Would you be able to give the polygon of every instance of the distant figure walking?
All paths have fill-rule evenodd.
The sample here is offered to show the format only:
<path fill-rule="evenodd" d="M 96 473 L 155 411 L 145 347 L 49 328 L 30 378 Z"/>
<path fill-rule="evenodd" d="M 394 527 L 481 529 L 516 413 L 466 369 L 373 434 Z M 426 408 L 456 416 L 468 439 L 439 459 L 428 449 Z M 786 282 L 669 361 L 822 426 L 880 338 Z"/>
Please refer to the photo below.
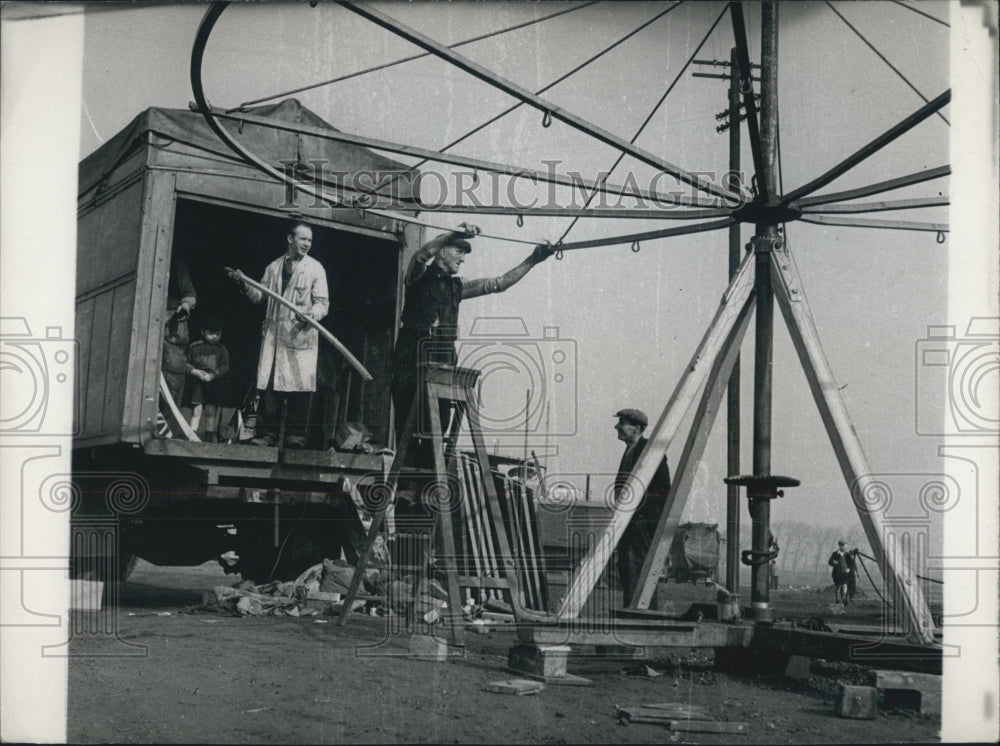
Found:
<path fill-rule="evenodd" d="M 838 542 L 838 549 L 831 554 L 828 563 L 832 568 L 832 576 L 835 590 L 836 602 L 847 606 L 854 598 L 856 587 L 856 568 L 855 557 L 857 550 L 849 551 L 846 542 L 842 540 Z"/>

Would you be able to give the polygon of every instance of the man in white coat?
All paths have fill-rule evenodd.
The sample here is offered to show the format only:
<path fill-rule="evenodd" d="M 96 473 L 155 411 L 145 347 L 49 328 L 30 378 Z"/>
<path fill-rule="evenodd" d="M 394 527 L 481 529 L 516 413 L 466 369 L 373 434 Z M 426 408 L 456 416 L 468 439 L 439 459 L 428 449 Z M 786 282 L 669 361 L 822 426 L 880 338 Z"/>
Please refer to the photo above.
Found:
<path fill-rule="evenodd" d="M 310 317 L 318 321 L 327 315 L 329 308 L 329 294 L 326 274 L 322 264 L 307 255 L 312 245 L 312 229 L 306 223 L 297 221 L 291 224 L 287 237 L 287 252 L 267 266 L 260 284 L 290 300 L 298 310 L 294 312 L 243 281 L 246 276 L 237 269 L 229 275 L 239 282 L 246 297 L 255 304 L 267 301 L 258 366 L 257 387 L 262 391 L 262 405 L 257 422 L 257 436 L 252 442 L 258 445 L 277 446 L 281 399 L 287 402 L 285 447 L 304 448 L 306 441 L 306 433 L 311 397 L 316 388 L 316 373 L 318 354 L 318 331 L 301 317 Z"/>

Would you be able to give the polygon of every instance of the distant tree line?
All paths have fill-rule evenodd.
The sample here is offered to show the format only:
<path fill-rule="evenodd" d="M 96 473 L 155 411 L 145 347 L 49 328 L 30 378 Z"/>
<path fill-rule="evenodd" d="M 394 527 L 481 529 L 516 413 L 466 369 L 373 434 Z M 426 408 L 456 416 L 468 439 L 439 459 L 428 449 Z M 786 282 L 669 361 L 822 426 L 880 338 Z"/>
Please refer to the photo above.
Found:
<path fill-rule="evenodd" d="M 773 524 L 771 530 L 780 547 L 780 551 L 777 561 L 778 572 L 828 573 L 827 563 L 831 553 L 836 550 L 838 541 L 845 540 L 851 549 L 859 548 L 865 554 L 871 554 L 863 529 L 860 525 L 849 527 L 842 527 L 809 524 L 799 521 L 780 521 Z"/>

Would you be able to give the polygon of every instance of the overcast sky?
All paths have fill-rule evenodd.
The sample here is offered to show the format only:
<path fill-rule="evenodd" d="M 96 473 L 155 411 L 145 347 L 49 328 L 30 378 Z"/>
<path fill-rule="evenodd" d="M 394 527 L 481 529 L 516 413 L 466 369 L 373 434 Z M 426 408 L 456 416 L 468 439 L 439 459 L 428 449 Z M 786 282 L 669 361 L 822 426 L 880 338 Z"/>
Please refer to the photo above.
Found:
<path fill-rule="evenodd" d="M 643 242 L 637 254 L 625 246 L 589 249 L 547 262 L 506 294 L 463 303 L 461 321 L 466 333 L 476 317 L 519 316 L 534 340 L 549 326 L 576 352 L 576 367 L 560 385 L 550 381 L 552 473 L 611 473 L 622 453 L 612 428 L 616 409 L 638 406 L 655 422 L 710 320 L 727 282 L 726 231 Z M 874 472 L 915 474 L 940 471 L 936 440 L 915 434 L 915 352 L 929 325 L 945 322 L 948 249 L 931 233 L 826 227 L 796 223 L 788 231 L 823 342 Z M 788 188 L 804 184 L 921 106 L 923 101 L 822 2 L 780 5 L 779 92 L 782 178 Z M 204 71 L 212 104 L 229 107 L 420 51 L 341 7 L 300 4 L 239 4 L 225 11 L 210 42 Z M 185 107 L 191 99 L 188 56 L 203 7 L 182 5 L 86 15 L 81 156 L 90 152 L 148 106 Z M 433 57 L 297 95 L 303 103 L 340 130 L 436 149 L 514 102 L 508 96 Z M 724 6 L 723 2 L 685 3 L 545 95 L 554 103 L 629 140 L 686 61 Z M 775 510 L 777 521 L 807 512 L 816 521 L 842 524 L 851 517 L 849 498 L 782 321 L 776 313 L 773 471 L 803 480 Z M 535 91 L 668 7 L 664 4 L 600 4 L 462 48 L 470 58 Z M 690 171 L 726 171 L 729 136 L 715 133 L 715 114 L 726 107 L 725 82 L 693 77 L 689 68 L 641 135 L 637 144 Z M 559 160 L 558 168 L 592 176 L 614 163 L 616 151 L 557 121 L 543 129 L 540 112 L 525 106 L 455 149 L 463 154 L 542 170 L 544 160 Z M 948 28 L 888 2 L 835 5 L 929 100 L 949 87 Z M 382 9 L 444 44 L 555 12 L 559 5 L 526 3 L 388 3 Z M 934 116 L 826 188 L 833 192 L 948 163 L 950 127 Z M 716 426 L 686 511 L 695 520 L 724 521 L 724 413 Z M 480 238 L 462 273 L 468 277 L 498 274 L 522 259 L 530 247 Z M 476 221 L 491 235 L 556 240 L 569 222 L 564 218 L 527 217 L 521 229 L 513 217 L 491 216 Z M 499 420 L 523 406 L 526 376 L 503 370 L 486 378 L 486 404 Z M 663 227 L 662 221 L 580 220 L 567 241 Z M 727 15 L 712 34 L 698 58 L 728 60 L 733 31 Z M 744 346 L 744 444 L 750 443 L 752 326 Z M 877 197 L 883 199 L 948 194 L 947 178 Z M 645 181 L 653 170 L 627 158 L 610 181 Z M 888 214 L 897 219 L 946 220 L 946 208 Z M 759 54 L 759 18 L 754 8 L 748 15 L 751 56 Z M 920 10 L 946 20 L 947 5 L 928 1 Z M 468 218 L 424 213 L 424 217 L 446 226 Z M 523 436 L 502 442 L 501 449 L 520 453 Z M 750 472 L 751 454 L 745 444 L 741 471 Z M 752 173 L 744 129 L 744 171 Z M 530 444 L 540 451 L 546 439 L 538 432 Z"/>

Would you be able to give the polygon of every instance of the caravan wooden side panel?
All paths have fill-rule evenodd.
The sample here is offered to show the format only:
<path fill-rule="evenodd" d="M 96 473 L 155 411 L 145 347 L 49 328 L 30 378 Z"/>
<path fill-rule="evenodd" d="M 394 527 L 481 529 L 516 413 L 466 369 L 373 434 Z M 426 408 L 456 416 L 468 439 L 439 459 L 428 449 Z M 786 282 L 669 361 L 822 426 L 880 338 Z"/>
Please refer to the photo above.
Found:
<path fill-rule="evenodd" d="M 135 272 L 138 254 L 139 220 L 141 212 L 142 186 L 140 180 L 136 182 L 107 201 L 81 215 L 78 221 L 77 297 L 108 284 L 113 284 L 115 279 Z"/>
<path fill-rule="evenodd" d="M 88 402 L 87 394 L 88 388 L 87 384 L 90 370 L 90 346 L 89 342 L 92 336 L 94 309 L 94 302 L 92 298 L 77 303 L 75 314 L 75 333 L 78 344 L 78 372 L 75 382 L 75 396 L 77 404 L 74 408 L 74 412 L 79 421 L 74 421 L 74 432 L 80 438 L 85 431 L 84 424 L 87 418 Z"/>
<path fill-rule="evenodd" d="M 84 438 L 105 435 L 102 426 L 105 418 L 107 370 L 110 341 L 113 291 L 95 296 L 92 300 L 92 316 L 91 333 L 89 339 L 81 341 L 81 346 L 86 345 L 89 349 L 89 371 L 83 390 L 86 397 L 85 414 L 80 438 Z"/>
<path fill-rule="evenodd" d="M 105 409 L 101 428 L 102 432 L 115 432 L 121 422 L 122 413 L 126 410 L 126 395 L 132 391 L 127 384 L 127 375 L 130 363 L 129 356 L 133 311 L 136 300 L 136 283 L 133 281 L 117 287 L 112 291 L 111 314 L 105 389 Z"/>
<path fill-rule="evenodd" d="M 125 389 L 124 372 L 128 364 L 127 344 L 131 333 L 129 327 L 134 299 L 141 213 L 142 183 L 138 180 L 95 206 L 85 205 L 78 220 L 78 235 L 76 332 L 81 358 L 77 389 L 80 416 L 77 443 L 106 442 L 117 438 Z"/>

